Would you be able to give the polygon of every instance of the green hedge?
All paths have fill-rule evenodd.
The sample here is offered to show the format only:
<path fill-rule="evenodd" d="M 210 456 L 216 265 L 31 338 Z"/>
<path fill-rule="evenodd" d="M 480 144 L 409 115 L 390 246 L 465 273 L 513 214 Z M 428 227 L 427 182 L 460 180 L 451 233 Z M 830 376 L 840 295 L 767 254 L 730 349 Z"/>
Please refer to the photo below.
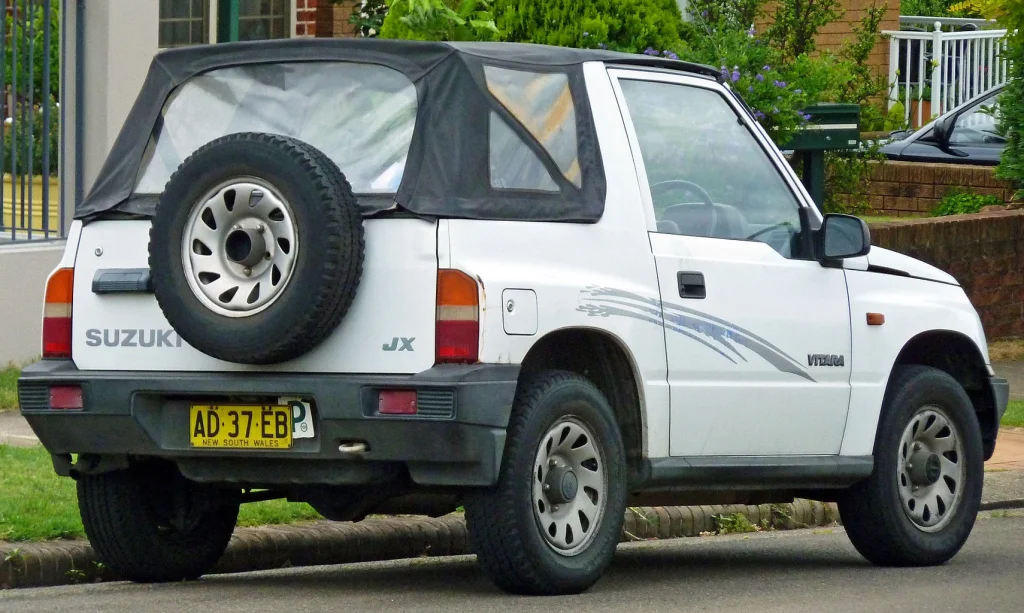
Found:
<path fill-rule="evenodd" d="M 676 0 L 499 0 L 495 6 L 496 22 L 504 40 L 574 47 L 596 48 L 604 46 L 614 50 L 637 53 L 650 49 L 662 51 L 679 47 L 682 17 Z"/>
<path fill-rule="evenodd" d="M 480 34 L 494 40 L 545 44 L 571 47 L 600 48 L 636 53 L 651 49 L 659 51 L 678 49 L 681 44 L 682 17 L 676 0 L 494 0 L 492 10 L 499 34 Z M 403 2 L 393 5 L 384 21 L 380 37 L 421 40 L 428 38 L 423 33 L 414 31 L 400 20 L 408 14 L 408 4 Z M 455 9 L 459 3 L 454 0 L 448 4 Z"/>
<path fill-rule="evenodd" d="M 4 136 L 2 164 L 4 173 L 11 173 L 13 148 L 17 144 L 18 149 L 17 172 L 38 175 L 42 174 L 43 166 L 43 152 L 46 140 L 43 133 L 43 117 L 42 106 L 38 105 L 30 112 L 26 109 L 23 122 L 20 108 L 13 124 L 4 125 Z M 50 110 L 49 143 L 49 174 L 54 175 L 58 172 L 59 152 L 58 142 L 60 117 L 59 108 L 55 101 L 51 100 Z M 32 162 L 31 168 L 27 162 L 29 154 L 28 120 L 33 122 L 31 139 L 32 143 L 31 152 Z"/>
<path fill-rule="evenodd" d="M 1010 67 L 1006 88 L 1000 98 L 1001 127 L 1007 135 L 1008 141 L 996 171 L 996 176 L 1010 182 L 1018 190 L 1014 197 L 1016 199 L 1024 198 L 1024 32 L 1009 38 L 1004 53 Z"/>

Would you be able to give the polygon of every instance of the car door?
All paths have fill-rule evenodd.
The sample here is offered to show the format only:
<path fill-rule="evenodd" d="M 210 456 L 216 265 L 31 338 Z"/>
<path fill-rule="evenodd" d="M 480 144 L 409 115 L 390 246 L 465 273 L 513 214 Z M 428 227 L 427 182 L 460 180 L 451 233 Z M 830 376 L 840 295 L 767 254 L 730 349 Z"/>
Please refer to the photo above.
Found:
<path fill-rule="evenodd" d="M 949 147 L 958 157 L 962 156 L 961 162 L 976 164 L 998 164 L 1007 142 L 1006 135 L 1000 127 L 999 104 L 999 96 L 993 95 L 982 99 L 958 115 L 949 135 Z"/>
<path fill-rule="evenodd" d="M 670 396 L 670 454 L 676 456 L 827 455 L 839 453 L 850 399 L 851 330 L 849 306 L 844 271 L 803 258 L 800 207 L 810 204 L 795 182 L 795 174 L 779 172 L 784 158 L 736 102 L 714 81 L 685 75 L 633 70 L 611 70 L 643 194 L 654 213 L 649 235 L 658 274 L 664 315 Z"/>
<path fill-rule="evenodd" d="M 942 146 L 934 134 L 934 128 L 926 128 L 923 133 L 912 137 L 893 158 L 904 161 L 920 161 L 988 165 L 997 165 L 1008 140 L 1000 127 L 999 100 L 1002 89 L 993 92 L 977 100 L 961 110 L 950 111 L 957 114 L 946 144 Z"/>

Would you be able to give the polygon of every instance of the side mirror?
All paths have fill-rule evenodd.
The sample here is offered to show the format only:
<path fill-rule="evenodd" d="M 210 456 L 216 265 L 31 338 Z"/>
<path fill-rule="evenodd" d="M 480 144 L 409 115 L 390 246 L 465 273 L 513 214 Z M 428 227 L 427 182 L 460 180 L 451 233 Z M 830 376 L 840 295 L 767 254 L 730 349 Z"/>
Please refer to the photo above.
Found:
<path fill-rule="evenodd" d="M 868 225 L 861 219 L 854 216 L 838 214 L 827 214 L 824 218 L 821 229 L 818 234 L 819 238 L 817 252 L 821 260 L 838 260 L 862 256 L 869 253 L 871 245 Z"/>
<path fill-rule="evenodd" d="M 936 121 L 932 129 L 932 133 L 937 143 L 944 148 L 948 147 L 952 133 L 954 127 L 957 119 L 957 115 L 946 115 Z"/>

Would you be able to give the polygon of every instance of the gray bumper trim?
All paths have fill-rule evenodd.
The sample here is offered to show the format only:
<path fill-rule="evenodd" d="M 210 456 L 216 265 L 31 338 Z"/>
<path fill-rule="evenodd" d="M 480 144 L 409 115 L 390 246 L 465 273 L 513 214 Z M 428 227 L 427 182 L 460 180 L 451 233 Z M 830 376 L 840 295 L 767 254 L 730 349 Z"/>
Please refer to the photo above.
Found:
<path fill-rule="evenodd" d="M 1000 422 L 1007 408 L 1009 399 L 1009 386 L 1008 382 L 1005 378 L 995 377 L 989 377 L 989 384 L 992 392 L 993 404 L 996 418 L 995 421 L 997 425 Z"/>
<path fill-rule="evenodd" d="M 81 384 L 85 408 L 80 411 L 57 411 L 35 402 L 21 411 L 45 447 L 56 456 L 73 453 L 103 456 L 153 456 L 173 459 L 196 480 L 273 484 L 284 483 L 348 484 L 369 483 L 407 473 L 416 484 L 448 486 L 486 486 L 496 482 L 519 371 L 518 365 L 444 365 L 410 376 L 259 373 L 255 374 L 79 371 L 70 361 L 44 361 L 26 368 L 19 380 L 19 392 L 27 398 L 48 398 L 41 391 L 52 385 Z M 188 405 L 197 402 L 264 402 L 281 397 L 301 397 L 313 404 L 316 438 L 296 440 L 291 450 L 203 450 L 191 448 L 188 438 Z M 435 392 L 450 391 L 454 398 L 454 415 L 439 418 L 382 416 L 376 414 L 377 391 L 383 387 Z M 340 442 L 365 441 L 369 449 L 355 458 L 338 451 Z"/>

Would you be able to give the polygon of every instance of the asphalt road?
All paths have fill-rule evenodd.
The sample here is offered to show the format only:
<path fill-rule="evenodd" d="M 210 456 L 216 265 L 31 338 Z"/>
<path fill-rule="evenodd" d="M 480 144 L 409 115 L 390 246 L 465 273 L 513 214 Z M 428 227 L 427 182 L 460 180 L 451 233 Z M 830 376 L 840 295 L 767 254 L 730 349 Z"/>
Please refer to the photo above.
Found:
<path fill-rule="evenodd" d="M 1012 517 L 982 517 L 963 551 L 945 566 L 925 569 L 885 569 L 870 566 L 858 556 L 840 528 L 637 543 L 621 546 L 612 568 L 594 588 L 579 597 L 523 598 L 500 594 L 477 570 L 472 557 L 441 558 L 217 576 L 190 583 L 170 585 L 103 584 L 0 592 L 0 611 L 28 612 L 143 611 L 205 612 L 304 611 L 471 611 L 475 613 L 579 611 L 683 611 L 772 612 L 825 611 L 1004 612 L 1024 610 L 1024 512 L 1011 512 Z"/>

